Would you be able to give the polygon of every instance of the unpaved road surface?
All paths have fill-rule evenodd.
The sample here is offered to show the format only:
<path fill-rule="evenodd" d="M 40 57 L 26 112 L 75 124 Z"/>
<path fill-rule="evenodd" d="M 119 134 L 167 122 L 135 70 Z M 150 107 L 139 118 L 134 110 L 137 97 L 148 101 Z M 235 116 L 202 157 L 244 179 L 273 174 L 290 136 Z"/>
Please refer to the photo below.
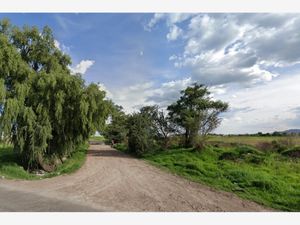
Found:
<path fill-rule="evenodd" d="M 136 159 L 105 145 L 91 145 L 88 152 L 87 160 L 83 167 L 72 175 L 64 175 L 53 178 L 34 181 L 30 181 L 10 180 L 0 179 L 0 211 L 271 211 L 271 210 L 252 202 L 241 199 L 234 194 L 215 190 L 206 186 L 192 182 L 177 176 L 173 175 L 148 164 L 142 160 Z"/>

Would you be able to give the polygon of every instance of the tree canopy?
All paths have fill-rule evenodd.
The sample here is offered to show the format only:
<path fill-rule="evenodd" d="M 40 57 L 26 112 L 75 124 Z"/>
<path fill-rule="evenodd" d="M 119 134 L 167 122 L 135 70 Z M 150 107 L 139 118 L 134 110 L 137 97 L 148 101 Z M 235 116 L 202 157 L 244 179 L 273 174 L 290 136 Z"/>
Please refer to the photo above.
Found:
<path fill-rule="evenodd" d="M 5 138 L 13 142 L 15 150 L 20 154 L 25 167 L 30 168 L 44 165 L 46 160 L 52 164 L 50 159 L 54 157 L 62 158 L 70 155 L 77 145 L 87 140 L 92 133 L 103 128 L 108 115 L 110 102 L 105 99 L 105 92 L 100 90 L 96 84 L 86 85 L 80 74 L 71 74 L 70 69 L 71 61 L 70 57 L 55 47 L 53 34 L 49 27 L 44 27 L 42 31 L 35 27 L 24 26 L 22 29 L 11 25 L 8 20 L 1 20 L 0 25 L 0 130 Z"/>
<path fill-rule="evenodd" d="M 226 111 L 228 107 L 228 104 L 218 100 L 213 100 L 206 86 L 195 83 L 193 85 L 181 91 L 181 95 L 179 99 L 174 103 L 168 106 L 169 115 L 172 121 L 177 125 L 179 130 L 184 130 L 185 138 L 185 144 L 187 148 L 196 144 L 196 137 L 204 138 L 207 134 L 213 130 L 220 124 L 221 120 L 219 117 L 219 113 Z"/>

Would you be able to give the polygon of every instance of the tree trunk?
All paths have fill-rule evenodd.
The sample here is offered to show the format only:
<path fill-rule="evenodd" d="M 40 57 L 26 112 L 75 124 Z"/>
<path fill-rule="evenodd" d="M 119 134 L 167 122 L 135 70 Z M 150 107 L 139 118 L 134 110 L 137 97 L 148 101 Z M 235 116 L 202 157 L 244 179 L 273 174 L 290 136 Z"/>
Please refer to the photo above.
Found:
<path fill-rule="evenodd" d="M 186 148 L 191 147 L 191 142 L 190 137 L 191 139 L 190 135 L 190 131 L 187 129 L 185 133 L 185 146 Z"/>

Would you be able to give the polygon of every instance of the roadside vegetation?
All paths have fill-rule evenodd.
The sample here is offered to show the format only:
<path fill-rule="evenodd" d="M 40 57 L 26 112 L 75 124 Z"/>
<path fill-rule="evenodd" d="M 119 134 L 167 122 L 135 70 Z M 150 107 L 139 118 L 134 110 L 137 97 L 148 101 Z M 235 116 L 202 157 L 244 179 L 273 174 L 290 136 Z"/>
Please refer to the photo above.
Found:
<path fill-rule="evenodd" d="M 300 137 L 281 134 L 235 135 L 212 135 L 211 133 L 221 122 L 219 115 L 228 109 L 228 104 L 210 99 L 209 90 L 204 86 L 195 84 L 182 91 L 179 99 L 167 108 L 167 113 L 157 106 L 145 106 L 138 112 L 128 115 L 123 112 L 121 107 L 115 107 L 117 114 L 112 120 L 105 133 L 107 140 L 112 140 L 113 146 L 120 151 L 139 157 L 156 166 L 193 181 L 205 184 L 217 189 L 233 192 L 239 196 L 276 209 L 287 211 L 300 211 L 300 149 L 299 145 Z"/>
<path fill-rule="evenodd" d="M 82 144 L 77 146 L 75 150 L 69 158 L 65 159 L 65 161 L 57 166 L 54 171 L 50 172 L 46 172 L 41 170 L 39 171 L 36 170 L 35 172 L 43 172 L 38 174 L 25 170 L 21 165 L 21 156 L 17 154 L 13 151 L 13 147 L 10 145 L 0 144 L 0 178 L 13 179 L 19 179 L 32 180 L 48 178 L 59 175 L 72 173 L 78 170 L 84 163 L 86 159 L 86 153 L 88 148 L 88 144 Z"/>
<path fill-rule="evenodd" d="M 286 211 L 300 211 L 300 161 L 294 158 L 284 156 L 276 152 L 264 152 L 249 146 L 239 145 L 235 147 L 221 147 L 207 146 L 204 150 L 200 152 L 185 148 L 175 149 L 171 149 L 144 156 L 144 159 L 155 165 L 182 176 L 193 181 L 209 185 L 215 188 L 227 191 L 233 192 L 242 197 L 273 208 Z"/>

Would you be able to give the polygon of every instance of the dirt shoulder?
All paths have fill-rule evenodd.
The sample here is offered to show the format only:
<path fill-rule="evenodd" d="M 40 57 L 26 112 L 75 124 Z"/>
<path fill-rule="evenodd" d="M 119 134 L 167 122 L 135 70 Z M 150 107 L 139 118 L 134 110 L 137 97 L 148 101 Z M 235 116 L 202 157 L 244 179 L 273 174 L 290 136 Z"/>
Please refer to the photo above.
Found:
<path fill-rule="evenodd" d="M 83 167 L 74 174 L 34 181 L 0 180 L 0 211 L 41 211 L 38 200 L 34 203 L 26 210 L 26 201 L 33 201 L 37 198 L 44 199 L 43 202 L 48 205 L 43 211 L 273 211 L 264 207 L 252 202 L 242 199 L 231 193 L 221 191 L 217 191 L 207 186 L 192 182 L 159 169 L 141 160 L 133 158 L 106 145 L 91 145 L 88 152 L 87 160 Z M 11 203 L 11 199 L 17 199 L 23 194 L 31 197 L 22 199 L 23 206 L 14 207 Z M 11 198 L 8 198 L 6 193 L 10 193 Z"/>

